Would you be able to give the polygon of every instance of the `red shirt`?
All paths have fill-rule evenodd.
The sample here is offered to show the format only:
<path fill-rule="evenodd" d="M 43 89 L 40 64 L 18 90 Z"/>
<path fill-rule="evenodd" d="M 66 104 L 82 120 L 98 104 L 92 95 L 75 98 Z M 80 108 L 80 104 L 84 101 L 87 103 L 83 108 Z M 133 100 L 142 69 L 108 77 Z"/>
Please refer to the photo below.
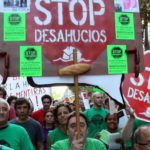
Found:
<path fill-rule="evenodd" d="M 12 120 L 16 118 L 16 114 L 14 109 L 11 105 L 10 107 L 9 116 L 9 120 Z"/>
<path fill-rule="evenodd" d="M 44 113 L 43 109 L 40 109 L 32 113 L 32 118 L 36 120 L 41 124 L 43 123 L 44 117 Z"/>
<path fill-rule="evenodd" d="M 32 113 L 32 118 L 36 120 L 42 125 L 43 123 L 44 117 L 44 113 L 45 113 L 43 109 L 40 109 Z M 50 109 L 51 111 L 51 108 Z"/>

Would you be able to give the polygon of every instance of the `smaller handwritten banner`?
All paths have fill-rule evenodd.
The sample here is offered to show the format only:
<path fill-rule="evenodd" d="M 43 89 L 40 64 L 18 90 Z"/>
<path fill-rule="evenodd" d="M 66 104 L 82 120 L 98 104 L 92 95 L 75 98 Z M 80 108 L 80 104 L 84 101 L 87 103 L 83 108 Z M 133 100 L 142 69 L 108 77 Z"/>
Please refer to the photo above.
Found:
<path fill-rule="evenodd" d="M 20 76 L 42 76 L 42 50 L 41 46 L 20 46 Z"/>

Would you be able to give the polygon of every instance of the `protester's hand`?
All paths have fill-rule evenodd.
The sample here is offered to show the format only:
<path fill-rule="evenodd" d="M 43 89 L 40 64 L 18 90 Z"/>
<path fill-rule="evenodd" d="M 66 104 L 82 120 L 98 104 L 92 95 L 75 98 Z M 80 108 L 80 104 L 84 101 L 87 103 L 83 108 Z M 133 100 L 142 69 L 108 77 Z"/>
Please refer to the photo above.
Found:
<path fill-rule="evenodd" d="M 98 134 L 94 134 L 96 135 L 94 136 L 96 139 L 100 139 L 100 133 L 96 133 Z"/>
<path fill-rule="evenodd" d="M 124 150 L 126 150 L 123 139 L 122 138 L 118 138 L 117 140 L 116 138 L 116 143 L 119 143 L 121 145 L 121 149 Z"/>
<path fill-rule="evenodd" d="M 130 106 L 126 105 L 126 113 L 127 111 L 130 116 L 130 118 L 135 118 L 134 113 L 134 111 Z"/>
<path fill-rule="evenodd" d="M 114 141 L 117 143 L 122 145 L 124 142 L 122 139 L 123 138 L 118 138 Z"/>
<path fill-rule="evenodd" d="M 83 138 L 77 139 L 76 140 L 77 134 L 77 132 L 73 138 L 72 143 L 70 143 L 71 145 L 71 149 L 69 150 L 83 150 L 85 145 L 84 140 Z"/>

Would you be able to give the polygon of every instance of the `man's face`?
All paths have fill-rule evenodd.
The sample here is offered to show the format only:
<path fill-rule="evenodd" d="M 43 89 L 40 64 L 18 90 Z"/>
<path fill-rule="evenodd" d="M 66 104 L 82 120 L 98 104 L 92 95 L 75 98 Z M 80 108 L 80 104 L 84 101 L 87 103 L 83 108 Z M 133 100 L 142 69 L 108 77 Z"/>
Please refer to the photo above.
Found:
<path fill-rule="evenodd" d="M 25 102 L 24 104 L 18 105 L 16 106 L 16 110 L 15 110 L 17 115 L 19 119 L 19 120 L 24 121 L 27 119 L 28 119 L 29 113 L 29 109 L 27 104 Z"/>
<path fill-rule="evenodd" d="M 68 135 L 70 140 L 72 141 L 72 140 L 76 138 L 77 133 L 76 126 L 76 117 L 74 117 L 76 116 L 72 117 L 69 121 L 67 132 Z M 87 125 L 84 118 L 80 116 L 80 137 L 84 139 L 85 140 L 87 136 L 88 130 Z"/>
<path fill-rule="evenodd" d="M 43 104 L 43 108 L 44 110 L 48 110 L 50 107 L 50 100 L 48 98 L 44 98 L 42 104 Z"/>
<path fill-rule="evenodd" d="M 141 130 L 141 137 L 139 143 L 140 144 L 135 144 L 136 150 L 150 150 L 150 127 L 143 127 Z"/>
<path fill-rule="evenodd" d="M 9 110 L 7 104 L 5 104 L 5 103 L 0 101 L 0 127 L 7 125 L 9 116 Z"/>
<path fill-rule="evenodd" d="M 93 97 L 93 99 L 94 105 L 99 108 L 103 106 L 103 94 L 99 93 L 97 94 Z"/>

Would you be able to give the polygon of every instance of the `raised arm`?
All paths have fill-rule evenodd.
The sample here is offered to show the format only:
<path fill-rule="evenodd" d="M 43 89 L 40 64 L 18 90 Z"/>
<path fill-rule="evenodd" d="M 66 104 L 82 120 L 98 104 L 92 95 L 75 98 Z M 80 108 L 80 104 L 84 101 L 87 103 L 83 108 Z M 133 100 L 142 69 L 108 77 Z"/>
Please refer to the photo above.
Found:
<path fill-rule="evenodd" d="M 129 140 L 131 137 L 133 133 L 133 128 L 135 117 L 134 116 L 134 112 L 131 108 L 127 108 L 129 109 L 129 114 L 130 116 L 126 124 L 122 130 L 122 139 L 125 141 Z"/>

